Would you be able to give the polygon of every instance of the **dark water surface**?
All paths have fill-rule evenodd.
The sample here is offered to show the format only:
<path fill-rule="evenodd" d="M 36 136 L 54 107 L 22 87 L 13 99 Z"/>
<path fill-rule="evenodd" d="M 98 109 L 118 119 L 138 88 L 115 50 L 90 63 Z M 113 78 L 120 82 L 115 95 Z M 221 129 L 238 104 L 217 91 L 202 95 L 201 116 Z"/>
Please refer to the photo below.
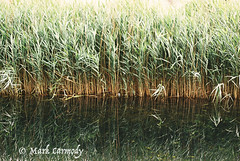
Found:
<path fill-rule="evenodd" d="M 131 98 L 88 98 L 78 98 L 65 101 L 58 99 L 50 100 L 46 99 L 28 98 L 15 99 L 5 98 L 0 98 L 0 160 L 18 159 L 23 160 L 112 160 L 202 160 L 240 160 L 240 140 L 239 136 L 240 126 L 240 106 L 236 103 L 227 108 L 222 105 L 214 105 L 207 100 L 172 99 L 162 100 Z"/>

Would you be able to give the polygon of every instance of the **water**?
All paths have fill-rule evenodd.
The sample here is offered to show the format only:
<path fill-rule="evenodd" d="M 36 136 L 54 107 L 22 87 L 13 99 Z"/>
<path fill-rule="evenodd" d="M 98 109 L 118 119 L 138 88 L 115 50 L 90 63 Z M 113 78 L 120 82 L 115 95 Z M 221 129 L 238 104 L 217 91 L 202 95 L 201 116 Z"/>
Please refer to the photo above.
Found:
<path fill-rule="evenodd" d="M 131 98 L 127 99 L 123 98 L 99 98 L 89 97 L 63 101 L 59 99 L 52 100 L 36 98 L 24 98 L 18 99 L 0 98 L 0 152 L 1 160 L 17 159 L 46 160 L 135 160 L 212 160 L 240 160 L 240 143 L 239 134 L 240 128 L 239 105 L 234 104 L 229 108 L 221 105 L 215 106 L 207 100 L 174 99 L 162 100 Z"/>

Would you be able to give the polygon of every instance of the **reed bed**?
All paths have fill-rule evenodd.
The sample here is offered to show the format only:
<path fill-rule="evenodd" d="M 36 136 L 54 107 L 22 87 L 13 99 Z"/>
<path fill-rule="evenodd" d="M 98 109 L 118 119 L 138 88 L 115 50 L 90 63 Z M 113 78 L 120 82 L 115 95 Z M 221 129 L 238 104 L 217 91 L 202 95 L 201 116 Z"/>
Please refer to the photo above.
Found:
<path fill-rule="evenodd" d="M 239 98 L 240 94 L 240 60 L 239 56 L 240 52 L 240 5 L 235 1 L 216 0 L 204 1 L 192 1 L 177 9 L 172 7 L 164 8 L 160 2 L 151 4 L 146 1 L 135 0 L 96 1 L 89 3 L 81 1 L 74 1 L 67 3 L 61 1 L 39 0 L 35 1 L 19 0 L 0 3 L 0 83 L 2 95 L 24 95 L 28 94 L 43 95 L 58 95 L 71 96 L 76 95 L 147 96 L 152 94 L 173 97 L 205 98 L 211 97 L 215 100 L 220 100 L 226 97 Z"/>

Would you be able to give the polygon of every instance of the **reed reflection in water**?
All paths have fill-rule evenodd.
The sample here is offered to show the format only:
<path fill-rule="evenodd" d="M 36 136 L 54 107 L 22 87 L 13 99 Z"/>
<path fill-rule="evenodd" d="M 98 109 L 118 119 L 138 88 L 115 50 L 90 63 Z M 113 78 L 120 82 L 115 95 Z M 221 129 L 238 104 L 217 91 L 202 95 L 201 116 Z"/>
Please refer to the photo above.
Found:
<path fill-rule="evenodd" d="M 3 98 L 0 99 L 0 142 L 1 160 L 10 159 L 69 159 L 67 160 L 75 159 L 73 155 L 56 155 L 52 154 L 44 155 L 29 155 L 30 147 L 45 148 L 48 144 L 50 150 L 56 147 L 67 148 L 76 148 L 79 144 L 84 153 L 81 156 L 81 160 L 162 160 L 196 159 L 233 160 L 239 159 L 239 150 L 240 146 L 239 133 L 239 104 L 234 104 L 231 108 L 225 109 L 221 105 L 215 106 L 207 100 L 172 99 L 160 100 L 145 98 L 104 98 L 85 97 L 66 101 L 58 99 L 50 100 L 46 99 L 28 98 L 15 99 Z M 26 148 L 26 154 L 19 154 L 19 149 L 22 147 Z"/>

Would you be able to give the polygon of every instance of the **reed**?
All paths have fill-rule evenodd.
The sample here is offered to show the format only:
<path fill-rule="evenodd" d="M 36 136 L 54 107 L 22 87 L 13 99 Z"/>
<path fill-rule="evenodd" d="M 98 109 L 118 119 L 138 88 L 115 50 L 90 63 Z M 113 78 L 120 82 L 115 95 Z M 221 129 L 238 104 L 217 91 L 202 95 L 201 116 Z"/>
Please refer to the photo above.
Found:
<path fill-rule="evenodd" d="M 239 2 L 221 0 L 199 1 L 192 1 L 179 8 L 169 7 L 165 9 L 160 2 L 155 2 L 151 5 L 146 1 L 135 0 L 129 1 L 122 0 L 89 2 L 77 1 L 70 2 L 42 0 L 33 1 L 23 0 L 14 1 L 0 3 L 0 71 L 11 71 L 14 80 L 13 84 L 21 84 L 11 92 L 14 95 L 30 94 L 41 95 L 63 95 L 67 96 L 80 95 L 95 95 L 130 96 L 134 95 L 141 96 L 153 94 L 150 89 L 164 89 L 164 96 L 177 97 L 204 98 L 212 96 L 216 99 L 218 95 L 212 93 L 217 91 L 216 87 L 220 84 L 224 84 L 224 91 L 220 91 L 223 99 L 226 93 L 234 98 L 239 98 L 240 94 L 239 87 L 239 71 L 240 67 L 239 50 L 240 28 L 239 24 L 240 16 Z M 7 81 L 3 82 L 2 94 L 10 94 L 12 86 L 5 86 Z M 0 76 L 2 80 L 6 77 Z"/>

